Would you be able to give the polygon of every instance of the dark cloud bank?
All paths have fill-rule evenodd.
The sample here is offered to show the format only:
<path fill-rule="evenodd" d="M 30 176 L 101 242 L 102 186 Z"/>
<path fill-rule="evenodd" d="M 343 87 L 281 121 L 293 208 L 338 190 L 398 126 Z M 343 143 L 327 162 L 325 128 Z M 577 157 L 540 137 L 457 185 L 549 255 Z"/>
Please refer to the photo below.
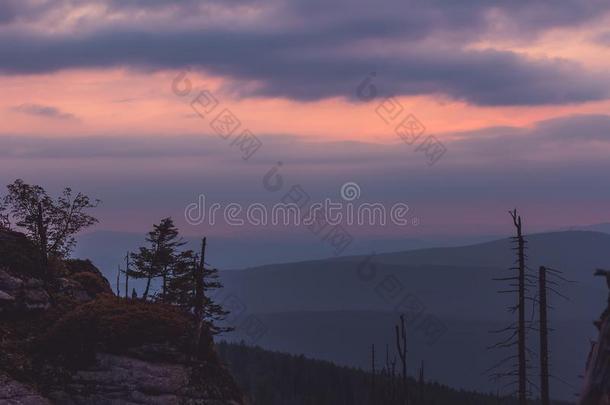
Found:
<path fill-rule="evenodd" d="M 68 68 L 91 68 L 125 66 L 146 69 L 179 69 L 187 66 L 234 79 L 241 96 L 275 96 L 301 100 L 317 100 L 330 97 L 353 97 L 355 86 L 371 71 L 377 72 L 380 88 L 386 93 L 408 95 L 431 94 L 481 105 L 531 105 L 575 103 L 608 98 L 609 88 L 607 78 L 592 74 L 577 63 L 553 59 L 530 59 L 516 53 L 491 49 L 479 50 L 466 49 L 467 45 L 477 41 L 498 38 L 527 41 L 548 29 L 584 24 L 606 13 L 610 7 L 610 3 L 595 0 L 558 2 L 542 1 L 491 2 L 487 1 L 406 1 L 390 0 L 376 6 L 362 0 L 318 1 L 237 1 L 221 4 L 227 8 L 248 4 L 266 11 L 265 17 L 253 26 L 230 24 L 207 29 L 183 28 L 180 15 L 200 12 L 207 2 L 172 2 L 157 0 L 152 2 L 134 1 L 108 3 L 111 10 L 123 12 L 165 10 L 174 20 L 162 28 L 124 24 L 63 35 L 42 35 L 16 29 L 0 33 L 0 72 L 7 74 L 51 72 Z M 9 6 L 0 9 L 0 20 L 29 19 L 49 11 L 43 7 Z M 501 30 L 492 22 L 495 18 L 503 21 Z"/>

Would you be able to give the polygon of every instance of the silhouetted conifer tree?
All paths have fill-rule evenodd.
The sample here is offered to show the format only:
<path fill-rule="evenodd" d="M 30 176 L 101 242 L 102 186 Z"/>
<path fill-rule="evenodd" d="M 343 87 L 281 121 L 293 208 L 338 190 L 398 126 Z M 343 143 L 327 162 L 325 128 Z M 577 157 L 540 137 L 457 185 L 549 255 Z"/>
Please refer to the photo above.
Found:
<path fill-rule="evenodd" d="M 133 261 L 134 268 L 127 273 L 132 277 L 138 279 L 146 279 L 146 286 L 143 294 L 142 299 L 146 300 L 150 293 L 150 289 L 152 280 L 158 277 L 162 277 L 162 289 L 160 297 L 160 301 L 165 301 L 165 297 L 167 292 L 167 282 L 177 257 L 177 248 L 184 244 L 171 218 L 163 218 L 159 224 L 155 224 L 152 231 L 148 233 L 146 240 L 150 245 L 146 247 L 140 247 L 137 253 L 132 253 L 131 257 Z"/>

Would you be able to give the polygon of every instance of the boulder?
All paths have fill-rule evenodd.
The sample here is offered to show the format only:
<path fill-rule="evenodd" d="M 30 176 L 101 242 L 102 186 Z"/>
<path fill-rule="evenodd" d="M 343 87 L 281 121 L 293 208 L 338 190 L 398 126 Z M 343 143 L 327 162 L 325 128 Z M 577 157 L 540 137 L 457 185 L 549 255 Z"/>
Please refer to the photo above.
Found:
<path fill-rule="evenodd" d="M 38 310 L 50 308 L 50 296 L 44 287 L 44 283 L 40 280 L 31 278 L 22 279 L 8 272 L 7 269 L 0 269 L 0 311 L 4 312 L 8 310 Z"/>
<path fill-rule="evenodd" d="M 71 298 L 80 303 L 88 302 L 93 298 L 87 293 L 83 287 L 78 281 L 68 278 L 57 278 L 58 290 L 59 294 L 67 297 Z"/>

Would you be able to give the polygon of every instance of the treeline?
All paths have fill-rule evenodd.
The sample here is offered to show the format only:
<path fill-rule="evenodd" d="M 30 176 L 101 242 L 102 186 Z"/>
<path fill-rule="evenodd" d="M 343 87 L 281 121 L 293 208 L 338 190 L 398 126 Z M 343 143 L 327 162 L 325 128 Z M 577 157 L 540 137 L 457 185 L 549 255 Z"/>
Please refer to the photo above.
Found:
<path fill-rule="evenodd" d="M 371 373 L 358 369 L 340 366 L 325 361 L 313 360 L 304 357 L 269 351 L 256 347 L 224 342 L 219 342 L 217 347 L 220 357 L 226 364 L 242 390 L 249 398 L 252 405 L 386 405 L 386 402 L 371 402 Z M 456 404 L 483 405 L 497 404 L 508 405 L 518 404 L 516 399 L 462 390 L 456 390 L 434 382 L 427 382 L 422 385 L 427 404 L 434 405 Z M 409 391 L 416 392 L 419 387 L 417 381 L 408 378 Z M 566 403 L 553 402 L 558 405 Z M 539 403 L 532 400 L 531 404 Z"/>

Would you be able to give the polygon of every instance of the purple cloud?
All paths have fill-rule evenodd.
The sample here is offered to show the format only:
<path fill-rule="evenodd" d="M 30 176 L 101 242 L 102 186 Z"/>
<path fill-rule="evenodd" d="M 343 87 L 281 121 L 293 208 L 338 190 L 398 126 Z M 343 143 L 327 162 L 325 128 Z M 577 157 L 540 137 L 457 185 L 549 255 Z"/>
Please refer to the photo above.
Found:
<path fill-rule="evenodd" d="M 18 106 L 13 107 L 11 110 L 30 115 L 57 119 L 72 120 L 77 118 L 72 114 L 63 112 L 55 107 L 51 106 L 30 103 L 26 103 Z"/>

